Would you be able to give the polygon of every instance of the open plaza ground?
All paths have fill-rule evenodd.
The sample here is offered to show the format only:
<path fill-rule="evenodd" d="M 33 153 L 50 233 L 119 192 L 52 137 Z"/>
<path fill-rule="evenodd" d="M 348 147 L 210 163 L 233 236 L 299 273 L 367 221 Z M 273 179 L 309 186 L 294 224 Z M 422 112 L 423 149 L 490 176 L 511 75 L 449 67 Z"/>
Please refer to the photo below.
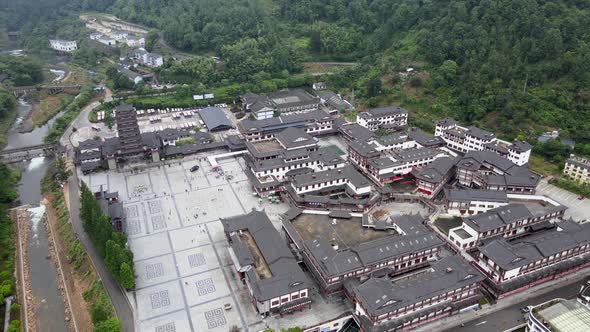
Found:
<path fill-rule="evenodd" d="M 126 230 L 134 256 L 136 275 L 136 291 L 127 293 L 134 310 L 138 331 L 227 331 L 234 325 L 245 331 L 256 331 L 269 327 L 274 329 L 311 326 L 336 317 L 351 309 L 343 302 L 329 302 L 315 291 L 311 294 L 313 301 L 312 309 L 286 316 L 262 318 L 256 312 L 245 285 L 238 279 L 230 257 L 220 218 L 243 214 L 253 209 L 265 210 L 276 228 L 280 229 L 280 215 L 288 210 L 288 203 L 274 204 L 254 196 L 243 170 L 245 166 L 243 158 L 232 158 L 219 161 L 225 174 L 234 176 L 231 180 L 213 171 L 204 155 L 197 155 L 180 161 L 138 170 L 102 172 L 80 177 L 95 192 L 101 188 L 118 193 L 125 206 L 127 221 Z M 201 165 L 197 172 L 189 172 L 193 165 Z"/>
<path fill-rule="evenodd" d="M 559 203 L 568 207 L 565 214 L 565 218 L 571 218 L 577 221 L 590 220 L 590 199 L 585 198 L 583 199 L 579 199 L 578 195 L 550 184 L 544 179 L 539 184 L 537 188 L 537 194 L 547 196 L 553 199 Z"/>

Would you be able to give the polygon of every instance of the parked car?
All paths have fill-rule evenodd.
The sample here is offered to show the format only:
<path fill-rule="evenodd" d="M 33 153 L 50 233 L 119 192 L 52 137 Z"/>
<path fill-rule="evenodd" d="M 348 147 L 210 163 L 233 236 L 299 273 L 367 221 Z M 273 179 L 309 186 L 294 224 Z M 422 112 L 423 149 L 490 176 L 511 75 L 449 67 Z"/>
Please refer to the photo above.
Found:
<path fill-rule="evenodd" d="M 521 311 L 524 313 L 528 313 L 530 310 L 530 306 L 526 306 L 526 307 L 521 308 Z"/>
<path fill-rule="evenodd" d="M 585 197 L 581 195 L 576 198 L 579 200 L 583 200 L 584 198 Z"/>
<path fill-rule="evenodd" d="M 198 170 L 199 170 L 200 166 L 199 165 L 195 165 L 190 168 L 190 172 L 194 172 Z"/>

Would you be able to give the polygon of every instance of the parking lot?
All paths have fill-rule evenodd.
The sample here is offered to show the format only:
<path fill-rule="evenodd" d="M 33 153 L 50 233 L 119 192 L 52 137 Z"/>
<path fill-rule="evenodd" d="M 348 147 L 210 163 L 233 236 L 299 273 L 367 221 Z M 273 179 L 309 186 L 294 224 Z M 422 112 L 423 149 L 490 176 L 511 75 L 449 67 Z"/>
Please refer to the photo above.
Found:
<path fill-rule="evenodd" d="M 280 227 L 279 216 L 289 208 L 287 204 L 274 204 L 253 196 L 250 185 L 243 172 L 244 160 L 233 158 L 219 161 L 225 174 L 234 176 L 229 180 L 211 169 L 204 155 L 196 156 L 164 166 L 124 172 L 102 172 L 80 177 L 95 192 L 102 186 L 112 192 L 117 191 L 125 206 L 127 221 L 126 230 L 134 257 L 136 272 L 136 290 L 127 294 L 135 312 L 136 325 L 139 331 L 227 331 L 234 325 L 244 330 L 257 331 L 266 327 L 277 329 L 298 326 L 310 326 L 340 315 L 348 308 L 345 303 L 329 303 L 315 292 L 312 296 L 314 303 L 312 309 L 278 319 L 271 317 L 263 319 L 256 313 L 247 289 L 237 277 L 230 258 L 220 218 L 242 214 L 253 209 L 265 209 L 276 228 Z M 190 173 L 190 167 L 200 164 L 200 170 Z"/>
<path fill-rule="evenodd" d="M 567 206 L 568 208 L 565 215 L 566 219 L 572 217 L 575 221 L 590 220 L 590 200 L 586 198 L 580 200 L 576 194 L 570 192 L 550 184 L 544 179 L 542 179 L 537 188 L 537 194 L 541 195 L 545 195 L 553 199 L 563 205 Z"/>

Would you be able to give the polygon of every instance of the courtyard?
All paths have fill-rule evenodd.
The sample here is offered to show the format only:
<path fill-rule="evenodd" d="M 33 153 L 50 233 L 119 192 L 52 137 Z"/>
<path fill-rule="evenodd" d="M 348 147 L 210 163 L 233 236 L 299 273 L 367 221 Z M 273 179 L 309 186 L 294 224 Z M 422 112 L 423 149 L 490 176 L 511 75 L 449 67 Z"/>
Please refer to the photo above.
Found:
<path fill-rule="evenodd" d="M 238 278 L 231 259 L 220 219 L 246 213 L 252 209 L 265 210 L 276 228 L 280 229 L 280 215 L 288 210 L 289 205 L 272 203 L 254 196 L 250 185 L 243 171 L 245 164 L 242 158 L 219 160 L 225 175 L 233 175 L 229 179 L 213 170 L 203 154 L 154 167 L 117 172 L 111 171 L 78 176 L 94 191 L 99 191 L 100 187 L 111 192 L 118 192 L 125 208 L 127 220 L 126 232 L 134 255 L 136 278 L 136 290 L 127 294 L 134 311 L 138 331 L 228 331 L 233 325 L 245 331 L 256 331 L 269 327 L 274 329 L 311 326 L 341 315 L 350 308 L 343 302 L 328 302 L 315 291 L 311 294 L 313 301 L 312 310 L 306 310 L 282 318 L 272 317 L 263 318 L 256 313 L 245 285 Z M 200 165 L 199 170 L 190 173 L 190 167 Z"/>

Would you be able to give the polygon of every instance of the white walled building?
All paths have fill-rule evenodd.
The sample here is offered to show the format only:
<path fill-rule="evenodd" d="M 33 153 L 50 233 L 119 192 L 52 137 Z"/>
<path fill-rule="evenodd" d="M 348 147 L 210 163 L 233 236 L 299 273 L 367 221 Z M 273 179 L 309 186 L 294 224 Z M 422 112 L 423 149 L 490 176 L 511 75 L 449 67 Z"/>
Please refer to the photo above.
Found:
<path fill-rule="evenodd" d="M 473 126 L 467 127 L 460 126 L 454 119 L 446 118 L 437 123 L 435 129 L 435 136 L 440 137 L 444 140 L 448 148 L 464 153 L 471 151 L 492 151 L 520 166 L 524 165 L 528 162 L 532 148 L 531 145 L 525 142 L 517 141 L 513 143 L 498 140 L 494 134 Z"/>
<path fill-rule="evenodd" d="M 493 240 L 478 248 L 479 252 L 475 254 L 475 266 L 488 277 L 487 289 L 498 298 L 529 288 L 534 285 L 551 280 L 557 275 L 563 275 L 580 269 L 590 264 L 590 223 L 581 224 L 571 221 L 563 221 L 550 227 L 546 227 L 531 231 L 527 235 L 509 240 L 504 238 Z"/>
<path fill-rule="evenodd" d="M 365 110 L 357 115 L 356 123 L 372 131 L 382 128 L 398 128 L 407 125 L 408 117 L 408 111 L 399 107 L 393 106 L 382 107 Z"/>
<path fill-rule="evenodd" d="M 361 196 L 370 195 L 372 184 L 368 179 L 363 176 L 351 166 L 346 166 L 344 167 L 331 169 L 323 171 L 299 175 L 295 176 L 291 182 L 291 185 L 297 194 L 301 195 L 306 193 L 315 192 L 344 185 L 349 189 L 354 196 Z"/>
<path fill-rule="evenodd" d="M 474 215 L 487 212 L 489 210 L 510 204 L 509 203 L 508 197 L 505 191 L 478 190 L 474 189 L 461 190 L 463 189 L 445 189 L 445 201 L 446 213 L 453 216 L 459 216 Z"/>
<path fill-rule="evenodd" d="M 534 215 L 524 204 L 518 203 L 514 203 L 498 207 L 479 214 L 472 215 L 463 218 L 461 226 L 449 229 L 448 239 L 454 246 L 463 250 L 471 249 L 477 246 L 478 242 L 484 239 L 500 236 L 507 238 L 511 238 L 521 236 L 536 225 L 543 223 L 558 223 L 562 221 L 565 211 L 568 208 L 555 202 L 547 199 L 548 207 L 541 210 L 534 211 Z M 555 205 L 551 204 L 552 201 Z"/>
<path fill-rule="evenodd" d="M 563 172 L 565 175 L 576 181 L 580 183 L 586 184 L 590 184 L 590 161 L 589 159 L 573 156 L 566 160 Z"/>
<path fill-rule="evenodd" d="M 59 52 L 70 53 L 76 51 L 78 48 L 77 43 L 74 39 L 74 41 L 64 40 L 50 40 L 50 47 L 54 50 Z"/>

